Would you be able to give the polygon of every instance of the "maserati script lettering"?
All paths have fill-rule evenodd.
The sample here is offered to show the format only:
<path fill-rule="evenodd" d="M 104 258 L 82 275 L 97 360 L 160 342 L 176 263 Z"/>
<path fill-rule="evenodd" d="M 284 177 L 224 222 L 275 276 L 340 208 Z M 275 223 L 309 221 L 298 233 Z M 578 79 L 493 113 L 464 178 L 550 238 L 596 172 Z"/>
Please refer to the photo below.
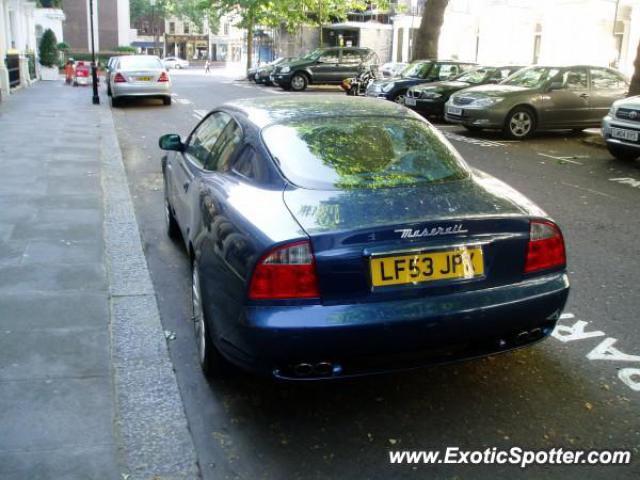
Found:
<path fill-rule="evenodd" d="M 444 228 L 439 226 L 430 228 L 424 228 L 423 230 L 403 229 L 396 229 L 395 232 L 401 233 L 401 239 L 410 238 L 418 238 L 445 235 L 468 233 L 468 230 L 464 229 L 462 224 L 455 225 Z"/>

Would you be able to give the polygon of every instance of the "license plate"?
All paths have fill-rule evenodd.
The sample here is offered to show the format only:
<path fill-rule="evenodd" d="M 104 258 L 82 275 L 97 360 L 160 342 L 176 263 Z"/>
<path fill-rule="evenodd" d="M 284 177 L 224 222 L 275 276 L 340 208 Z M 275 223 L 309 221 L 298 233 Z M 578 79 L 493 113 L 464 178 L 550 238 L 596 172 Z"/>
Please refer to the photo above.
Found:
<path fill-rule="evenodd" d="M 410 106 L 416 106 L 416 100 L 413 98 L 405 97 L 405 105 Z"/>
<path fill-rule="evenodd" d="M 622 129 L 616 128 L 611 128 L 611 136 L 614 138 L 637 142 L 639 138 L 639 132 L 631 130 Z"/>
<path fill-rule="evenodd" d="M 151 81 L 152 79 L 152 77 L 150 76 L 138 76 L 140 77 L 136 77 L 137 81 Z"/>
<path fill-rule="evenodd" d="M 447 113 L 453 115 L 458 115 L 458 116 L 462 115 L 462 111 L 464 111 L 460 108 L 451 106 L 448 106 L 447 109 Z"/>
<path fill-rule="evenodd" d="M 375 257 L 370 258 L 370 270 L 373 287 L 377 287 L 406 284 L 413 284 L 438 280 L 469 279 L 484 275 L 483 251 L 481 247 L 463 247 L 445 251 L 416 253 L 395 256 Z"/>

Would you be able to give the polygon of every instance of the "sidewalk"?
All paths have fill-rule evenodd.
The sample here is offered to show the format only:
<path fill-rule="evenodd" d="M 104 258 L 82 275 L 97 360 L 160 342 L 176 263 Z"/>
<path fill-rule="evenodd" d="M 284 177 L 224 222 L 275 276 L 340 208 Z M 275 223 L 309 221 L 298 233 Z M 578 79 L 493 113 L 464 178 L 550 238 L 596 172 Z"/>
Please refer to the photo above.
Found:
<path fill-rule="evenodd" d="M 108 103 L 103 96 L 101 106 L 92 106 L 90 89 L 66 87 L 60 82 L 42 82 L 18 92 L 0 106 L 0 479 L 189 479 L 198 477 L 195 455 L 172 366 L 170 362 L 145 261 Z"/>

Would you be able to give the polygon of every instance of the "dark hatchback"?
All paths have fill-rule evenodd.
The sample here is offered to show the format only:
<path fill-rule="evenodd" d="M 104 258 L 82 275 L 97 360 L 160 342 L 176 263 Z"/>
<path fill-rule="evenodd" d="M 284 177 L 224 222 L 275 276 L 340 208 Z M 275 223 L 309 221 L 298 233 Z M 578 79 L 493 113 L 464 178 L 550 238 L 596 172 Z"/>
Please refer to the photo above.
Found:
<path fill-rule="evenodd" d="M 483 66 L 474 68 L 455 77 L 448 81 L 436 82 L 417 85 L 408 89 L 404 105 L 424 115 L 444 116 L 444 105 L 452 94 L 458 91 L 474 86 L 486 84 L 496 84 L 504 80 L 514 73 L 523 68 L 523 66 Z"/>
<path fill-rule="evenodd" d="M 538 207 L 501 181 L 469 167 L 438 130 L 416 114 L 399 105 L 364 98 L 321 96 L 301 98 L 256 98 L 225 104 L 204 118 L 184 142 L 175 133 L 160 137 L 160 147 L 169 151 L 162 161 L 168 234 L 182 238 L 192 261 L 192 301 L 196 338 L 203 370 L 210 375 L 222 373 L 228 361 L 245 369 L 283 379 L 305 380 L 338 378 L 469 358 L 508 350 L 536 342 L 550 334 L 562 310 L 569 291 L 563 238 L 557 225 Z"/>
<path fill-rule="evenodd" d="M 452 61 L 423 60 L 419 60 L 410 64 L 401 72 L 399 76 L 389 79 L 383 79 L 372 82 L 367 89 L 366 95 L 371 97 L 382 98 L 394 101 L 403 105 L 407 90 L 411 87 L 423 83 L 447 80 L 457 76 L 463 72 L 473 68 L 476 64 Z"/>
<path fill-rule="evenodd" d="M 273 81 L 285 90 L 302 91 L 306 89 L 309 84 L 329 84 L 340 85 L 344 79 L 357 76 L 367 66 L 379 63 L 376 53 L 369 48 L 334 47 L 317 49 L 304 56 L 276 66 L 272 75 Z"/>

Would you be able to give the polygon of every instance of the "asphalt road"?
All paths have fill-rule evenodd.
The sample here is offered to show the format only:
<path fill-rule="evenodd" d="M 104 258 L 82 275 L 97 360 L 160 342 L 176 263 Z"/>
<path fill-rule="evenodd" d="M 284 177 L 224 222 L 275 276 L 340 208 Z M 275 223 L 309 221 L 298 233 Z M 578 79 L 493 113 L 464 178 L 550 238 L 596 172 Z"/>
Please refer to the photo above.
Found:
<path fill-rule="evenodd" d="M 584 144 L 584 134 L 546 133 L 526 142 L 507 142 L 494 133 L 470 135 L 457 126 L 440 126 L 470 164 L 511 184 L 549 212 L 560 224 L 565 232 L 572 292 L 557 335 L 529 349 L 486 359 L 373 378 L 307 385 L 277 383 L 244 375 L 208 384 L 198 369 L 190 315 L 190 277 L 188 259 L 181 246 L 164 235 L 161 169 L 157 136 L 172 132 L 186 135 L 204 112 L 230 99 L 274 94 L 280 91 L 213 74 L 207 77 L 194 70 L 174 75 L 175 103 L 169 108 L 156 101 L 142 101 L 114 110 L 114 116 L 164 328 L 177 335 L 169 344 L 204 479 L 389 479 L 528 478 L 635 479 L 640 477 L 640 370 L 640 337 L 637 321 L 640 302 L 640 268 L 638 241 L 640 234 L 640 162 L 626 163 L 612 159 L 604 149 Z M 389 449 L 443 449 L 448 446 L 472 449 L 521 447 L 527 449 L 629 449 L 635 457 L 629 466 L 544 466 L 523 470 L 516 466 L 446 465 L 389 465 Z"/>

